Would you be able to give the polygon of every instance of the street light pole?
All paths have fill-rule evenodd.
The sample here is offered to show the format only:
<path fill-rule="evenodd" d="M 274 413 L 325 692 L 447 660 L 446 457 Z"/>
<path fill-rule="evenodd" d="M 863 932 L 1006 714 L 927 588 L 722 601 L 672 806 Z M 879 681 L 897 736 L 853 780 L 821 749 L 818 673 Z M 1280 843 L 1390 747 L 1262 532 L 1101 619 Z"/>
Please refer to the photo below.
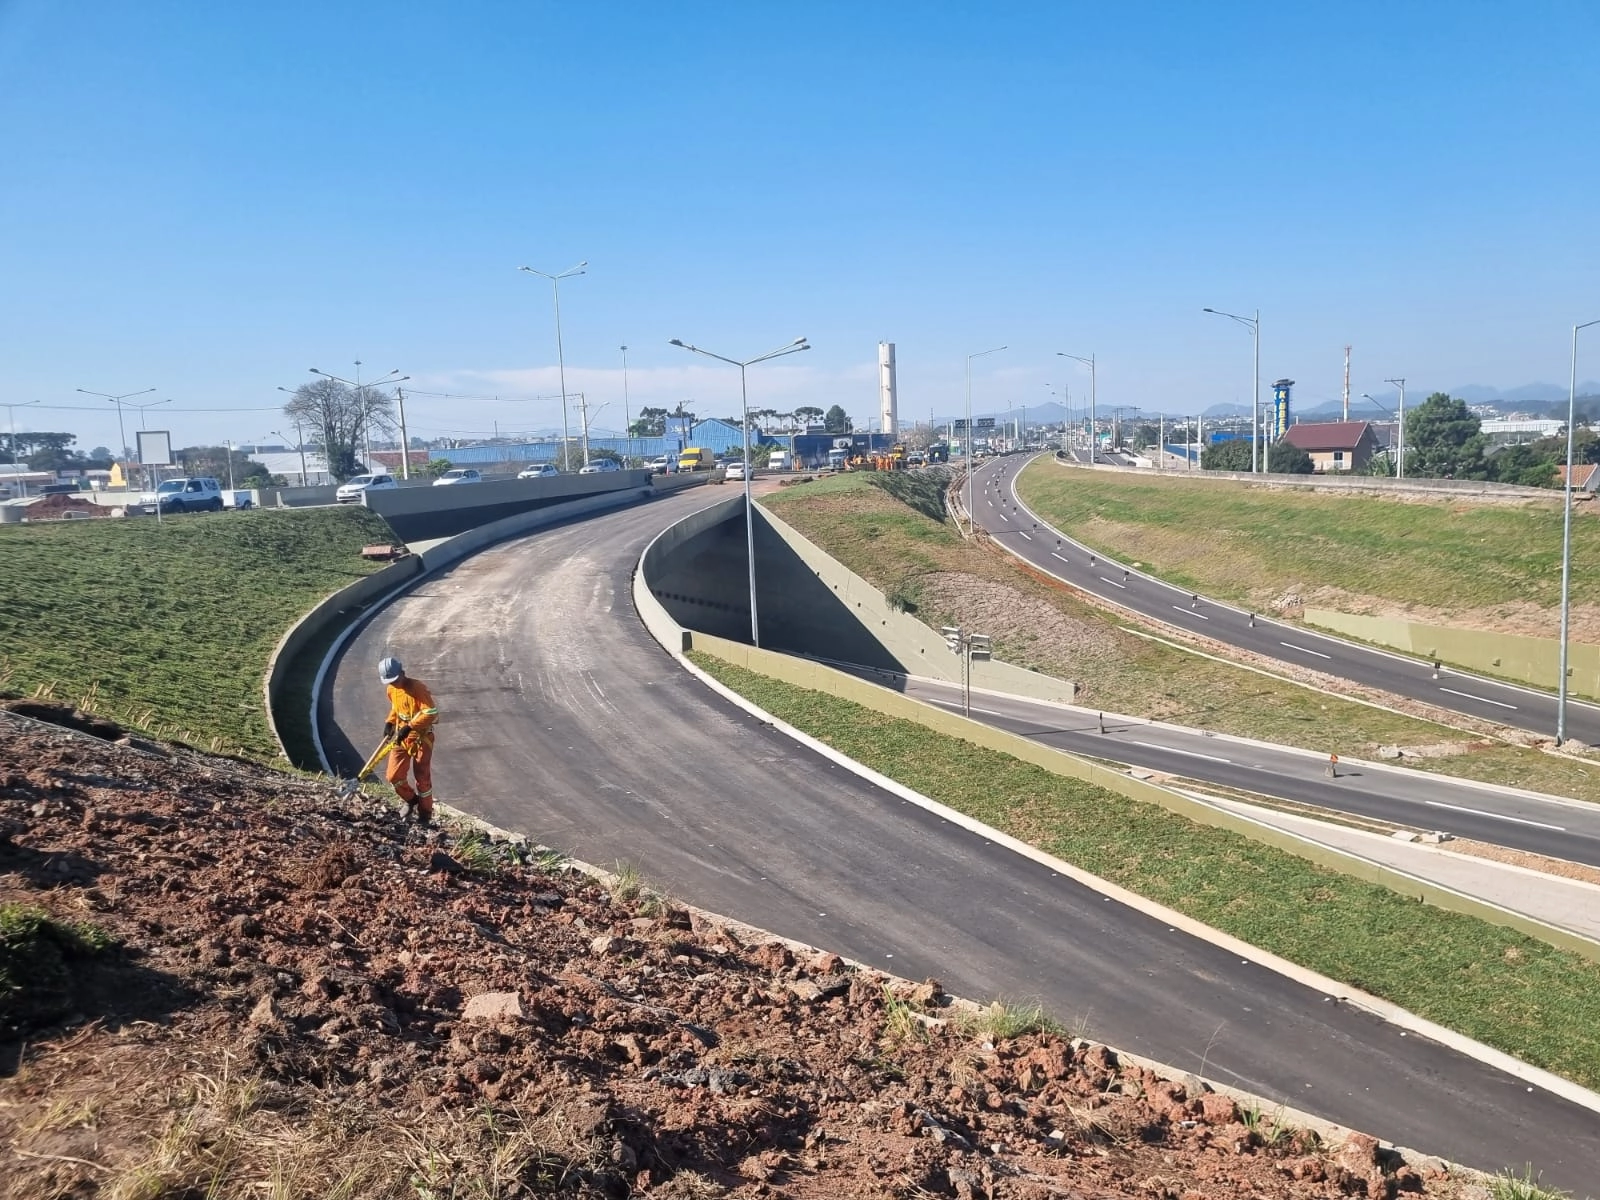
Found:
<path fill-rule="evenodd" d="M 13 467 L 19 465 L 20 461 L 18 451 L 15 412 L 15 407 L 26 407 L 41 404 L 42 400 L 37 399 L 19 404 L 7 402 L 10 426 L 10 441 L 9 448 Z M 17 472 L 17 481 L 20 492 L 19 498 L 26 498 L 26 482 L 23 476 L 23 472 Z"/>
<path fill-rule="evenodd" d="M 1570 611 L 1569 598 L 1571 555 L 1571 531 L 1574 448 L 1577 349 L 1579 330 L 1600 324 L 1598 319 L 1573 326 L 1572 334 L 1571 371 L 1569 381 L 1569 413 L 1567 425 L 1566 467 L 1563 529 L 1558 700 L 1558 715 L 1556 746 L 1561 746 L 1565 740 L 1568 660 L 1568 642 Z"/>
<path fill-rule="evenodd" d="M 1252 473 L 1265 471 L 1265 455 L 1260 453 L 1261 435 L 1260 394 L 1260 369 L 1259 308 L 1253 317 L 1244 317 L 1207 307 L 1204 312 L 1223 316 L 1251 330 L 1253 341 L 1252 427 Z"/>
<path fill-rule="evenodd" d="M 629 404 L 628 385 L 627 345 L 620 346 L 624 379 L 624 397 L 625 433 L 627 452 L 627 457 L 632 460 L 633 439 Z"/>
<path fill-rule="evenodd" d="M 124 475 L 124 488 L 126 489 L 128 482 L 129 465 L 127 455 L 127 447 L 122 418 L 122 401 L 131 397 L 155 391 L 154 386 L 134 392 L 117 395 L 102 393 L 81 388 L 74 389 L 79 393 L 92 395 L 107 399 L 116 405 L 119 425 L 119 438 L 122 443 L 120 449 Z"/>
<path fill-rule="evenodd" d="M 1098 439 L 1097 428 L 1097 390 L 1095 356 L 1092 354 L 1086 358 L 1057 351 L 1057 356 L 1066 357 L 1089 366 L 1091 371 L 1090 440 L 1090 464 L 1094 465 Z"/>
<path fill-rule="evenodd" d="M 749 601 L 751 613 L 751 640 L 753 646 L 760 648 L 757 603 L 751 486 L 751 456 L 746 378 L 746 367 L 794 353 L 811 349 L 805 337 L 800 337 L 784 346 L 749 360 L 739 361 L 716 354 L 676 339 L 670 340 L 669 344 L 738 367 L 741 375 L 741 400 L 744 453 L 744 505 L 747 536 L 747 550 Z"/>
<path fill-rule="evenodd" d="M 1404 479 L 1405 428 L 1404 423 L 1406 378 L 1400 378 L 1386 379 L 1385 382 L 1396 385 L 1399 390 L 1399 397 L 1396 454 L 1396 479 Z"/>
<path fill-rule="evenodd" d="M 987 350 L 968 354 L 965 361 L 966 387 L 966 427 L 964 441 L 964 449 L 966 461 L 966 502 L 969 536 L 974 536 L 972 478 L 973 474 L 973 432 L 971 369 L 971 359 L 1002 351 L 1009 348 L 1005 345 Z"/>
<path fill-rule="evenodd" d="M 369 414 L 366 410 L 361 394 L 364 388 L 395 385 L 409 380 L 411 376 L 399 375 L 399 368 L 392 370 L 384 376 L 365 384 L 359 383 L 359 374 L 360 360 L 355 360 L 357 381 L 350 381 L 316 368 L 308 368 L 309 373 L 315 374 L 354 389 L 362 421 L 362 430 L 365 441 L 367 463 L 363 464 L 367 471 L 372 471 L 370 443 Z M 330 431 L 325 429 L 324 434 L 324 453 L 330 475 L 334 472 L 334 465 L 330 457 L 333 449 Z M 407 460 L 406 448 L 402 445 L 402 463 Z M 354 455 L 355 446 L 350 447 Z M 280 390 L 288 391 L 280 386 Z"/>
<path fill-rule="evenodd" d="M 520 270 L 552 281 L 558 352 L 558 368 L 562 398 L 563 435 L 562 452 L 562 464 L 566 466 L 570 436 L 567 396 L 564 380 L 564 358 L 559 301 L 559 282 L 563 279 L 586 273 L 587 259 L 559 274 L 551 274 L 523 265 Z"/>

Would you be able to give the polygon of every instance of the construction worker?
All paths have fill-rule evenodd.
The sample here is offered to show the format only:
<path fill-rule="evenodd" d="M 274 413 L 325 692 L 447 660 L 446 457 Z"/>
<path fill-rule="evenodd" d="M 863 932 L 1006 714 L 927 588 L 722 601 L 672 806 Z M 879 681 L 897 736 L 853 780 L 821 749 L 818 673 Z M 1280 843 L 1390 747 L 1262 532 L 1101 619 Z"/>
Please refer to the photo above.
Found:
<path fill-rule="evenodd" d="M 384 776 L 407 806 L 407 817 L 425 825 L 430 824 L 433 810 L 431 763 L 434 740 L 433 726 L 439 713 L 430 691 L 423 683 L 406 675 L 402 663 L 395 657 L 385 657 L 378 665 L 379 678 L 386 686 L 390 710 L 384 729 L 385 737 L 393 741 Z M 415 783 L 408 781 L 408 773 Z"/>

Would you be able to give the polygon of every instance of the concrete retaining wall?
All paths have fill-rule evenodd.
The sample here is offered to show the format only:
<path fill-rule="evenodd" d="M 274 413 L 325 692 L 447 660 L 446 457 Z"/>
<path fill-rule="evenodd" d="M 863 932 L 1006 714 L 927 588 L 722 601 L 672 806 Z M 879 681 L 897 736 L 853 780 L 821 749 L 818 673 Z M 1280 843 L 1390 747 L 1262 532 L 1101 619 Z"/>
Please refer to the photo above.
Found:
<path fill-rule="evenodd" d="M 1348 614 L 1328 610 L 1306 609 L 1303 616 L 1307 624 L 1396 650 L 1551 691 L 1559 688 L 1559 639 L 1526 636 L 1444 627 L 1401 619 Z M 1600 646 L 1569 644 L 1569 691 L 1578 695 L 1600 699 Z"/>

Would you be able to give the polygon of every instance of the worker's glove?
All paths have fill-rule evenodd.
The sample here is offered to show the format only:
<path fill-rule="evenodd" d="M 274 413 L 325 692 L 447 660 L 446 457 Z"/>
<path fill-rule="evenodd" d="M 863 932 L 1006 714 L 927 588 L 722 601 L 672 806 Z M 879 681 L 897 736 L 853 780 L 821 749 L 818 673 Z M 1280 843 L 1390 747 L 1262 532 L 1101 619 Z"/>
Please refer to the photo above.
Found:
<path fill-rule="evenodd" d="M 390 720 L 385 723 L 383 730 L 383 736 L 385 740 L 393 741 L 396 735 L 396 721 Z"/>
<path fill-rule="evenodd" d="M 401 727 L 404 731 L 400 738 L 400 746 L 410 756 L 417 757 L 421 749 L 421 737 L 417 732 L 406 727 Z"/>

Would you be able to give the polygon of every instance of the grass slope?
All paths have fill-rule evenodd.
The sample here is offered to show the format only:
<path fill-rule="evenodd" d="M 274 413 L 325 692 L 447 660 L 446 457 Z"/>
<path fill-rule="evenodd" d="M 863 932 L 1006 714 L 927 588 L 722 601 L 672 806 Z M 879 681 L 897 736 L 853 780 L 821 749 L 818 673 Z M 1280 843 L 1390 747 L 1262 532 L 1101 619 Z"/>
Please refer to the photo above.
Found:
<path fill-rule="evenodd" d="M 1127 632 L 1122 621 L 1022 569 L 1011 558 L 965 543 L 949 522 L 933 519 L 921 495 L 897 496 L 907 488 L 938 491 L 932 473 L 914 473 L 892 483 L 856 473 L 786 488 L 761 500 L 786 522 L 930 625 L 957 624 L 993 635 L 999 658 L 1081 684 L 1083 705 L 1352 757 L 1372 757 L 1379 745 L 1414 746 L 1464 740 L 1443 726 L 1378 709 L 1165 646 Z M 1600 801 L 1600 776 L 1588 766 L 1517 747 L 1494 744 L 1450 757 L 1403 760 L 1417 769 Z"/>
<path fill-rule="evenodd" d="M 1387 889 L 1351 879 L 1229 831 L 1198 825 L 1155 805 L 1144 804 L 837 698 L 778 682 L 701 654 L 694 661 L 769 712 L 864 764 L 936 800 L 1104 878 L 1309 968 L 1394 1002 L 1415 1013 L 1587 1086 L 1600 1086 L 1600 965 L 1514 932 L 1408 900 Z"/>
<path fill-rule="evenodd" d="M 1560 607 L 1561 517 L 1559 497 L 1518 504 L 1493 504 L 1446 500 L 1398 500 L 1362 495 L 1325 494 L 1182 476 L 1135 477 L 1066 469 L 1042 460 L 1023 470 L 1018 489 L 1026 504 L 1059 528 L 1096 549 L 1140 562 L 1175 584 L 1259 608 L 1291 586 L 1332 587 L 1406 606 L 1424 606 L 1455 612 L 1514 603 L 1552 610 Z M 1600 563 L 1600 522 L 1579 517 L 1573 527 L 1574 562 Z M 1572 575 L 1572 600 L 1575 605 L 1600 604 L 1600 574 L 1590 571 Z"/>
<path fill-rule="evenodd" d="M 277 754 L 262 702 L 261 685 L 271 652 L 284 631 L 325 595 L 378 568 L 358 556 L 365 543 L 395 540 L 386 522 L 363 507 L 336 509 L 274 510 L 186 516 L 162 522 L 112 519 L 2 526 L 0 535 L 0 688 L 27 693 L 42 692 L 147 730 L 261 756 Z"/>

